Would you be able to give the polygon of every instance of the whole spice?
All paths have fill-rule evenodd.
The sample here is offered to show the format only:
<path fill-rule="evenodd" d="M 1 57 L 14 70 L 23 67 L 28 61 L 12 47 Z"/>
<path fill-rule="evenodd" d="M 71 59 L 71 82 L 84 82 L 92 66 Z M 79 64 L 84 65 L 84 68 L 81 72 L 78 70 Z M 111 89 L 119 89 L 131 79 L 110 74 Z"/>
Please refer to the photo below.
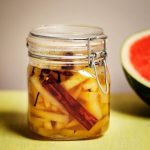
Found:
<path fill-rule="evenodd" d="M 42 82 L 42 86 L 49 92 L 65 107 L 67 111 L 83 125 L 86 129 L 90 130 L 93 126 L 98 120 L 91 114 L 77 101 L 59 84 L 58 85 L 57 81 L 51 73 L 49 73 L 48 77 Z"/>
<path fill-rule="evenodd" d="M 38 99 L 40 93 L 38 91 L 36 98 L 34 105 L 35 106 L 36 106 Z"/>

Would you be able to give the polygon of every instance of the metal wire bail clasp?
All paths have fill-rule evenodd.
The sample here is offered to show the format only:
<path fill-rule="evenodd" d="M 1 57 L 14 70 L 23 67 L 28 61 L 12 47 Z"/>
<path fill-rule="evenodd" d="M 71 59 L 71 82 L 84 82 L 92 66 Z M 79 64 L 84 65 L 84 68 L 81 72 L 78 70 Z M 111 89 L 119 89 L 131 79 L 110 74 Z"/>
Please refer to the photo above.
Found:
<path fill-rule="evenodd" d="M 93 67 L 95 74 L 96 80 L 99 88 L 104 94 L 108 94 L 109 90 L 108 77 L 107 67 L 106 62 L 106 57 L 107 55 L 105 43 L 105 38 L 104 41 L 104 50 L 99 53 L 99 57 L 102 59 L 99 63 L 100 65 L 104 67 L 104 71 L 105 81 L 106 88 L 104 89 L 101 84 L 99 80 L 97 71 L 96 67 L 95 58 L 97 55 L 95 52 L 94 54 L 92 53 L 91 55 L 90 42 L 91 39 L 89 37 L 87 45 L 88 55 L 88 63 L 89 67 L 93 68 L 91 67 Z"/>

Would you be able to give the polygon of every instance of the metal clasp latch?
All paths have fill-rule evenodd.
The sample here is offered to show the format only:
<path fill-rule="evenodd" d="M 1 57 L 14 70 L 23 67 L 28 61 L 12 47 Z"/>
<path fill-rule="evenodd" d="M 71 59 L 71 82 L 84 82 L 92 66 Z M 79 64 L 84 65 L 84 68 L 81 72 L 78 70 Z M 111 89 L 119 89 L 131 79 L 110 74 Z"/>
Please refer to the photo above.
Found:
<path fill-rule="evenodd" d="M 87 48 L 88 52 L 88 63 L 89 67 L 93 68 L 91 67 L 93 67 L 95 74 L 96 80 L 100 90 L 105 94 L 108 94 L 109 90 L 108 77 L 107 77 L 108 75 L 106 61 L 107 54 L 106 49 L 106 38 L 102 38 L 104 41 L 104 50 L 100 52 L 98 53 L 100 54 L 95 53 L 91 53 L 90 44 L 90 40 L 92 39 L 88 38 Z M 99 80 L 97 71 L 96 66 L 95 58 L 98 54 L 99 56 L 102 60 L 98 62 L 99 64 L 100 65 L 104 67 L 104 71 L 105 81 L 106 88 L 104 90 Z"/>

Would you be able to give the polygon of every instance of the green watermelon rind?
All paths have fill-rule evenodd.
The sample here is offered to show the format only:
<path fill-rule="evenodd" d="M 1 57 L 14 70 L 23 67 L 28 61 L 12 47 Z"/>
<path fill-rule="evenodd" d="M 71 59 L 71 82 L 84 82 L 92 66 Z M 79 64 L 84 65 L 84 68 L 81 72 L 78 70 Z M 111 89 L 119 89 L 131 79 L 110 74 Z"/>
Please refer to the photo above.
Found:
<path fill-rule="evenodd" d="M 142 84 L 131 76 L 125 69 L 122 65 L 122 67 L 124 72 L 127 80 L 130 85 L 139 97 L 145 101 L 149 106 L 150 104 L 150 88 L 149 88 Z"/>
<path fill-rule="evenodd" d="M 130 65 L 132 64 L 130 64 L 128 59 L 124 59 L 123 57 L 128 57 L 123 55 L 124 54 L 128 54 L 123 52 L 124 50 L 124 49 L 128 48 L 129 51 L 129 48 L 130 44 L 134 43 L 134 42 L 143 37 L 147 35 L 150 35 L 150 29 L 146 29 L 148 30 L 145 30 L 135 33 L 127 38 L 124 42 L 121 48 L 121 62 L 123 70 L 125 74 L 125 76 L 130 85 L 140 98 L 146 103 L 150 105 L 150 82 L 147 81 L 138 75 L 138 73 L 135 73 L 134 69 L 130 66 L 131 67 L 127 66 Z M 128 63 L 128 65 L 126 64 Z M 126 60 L 128 61 L 125 61 Z"/>

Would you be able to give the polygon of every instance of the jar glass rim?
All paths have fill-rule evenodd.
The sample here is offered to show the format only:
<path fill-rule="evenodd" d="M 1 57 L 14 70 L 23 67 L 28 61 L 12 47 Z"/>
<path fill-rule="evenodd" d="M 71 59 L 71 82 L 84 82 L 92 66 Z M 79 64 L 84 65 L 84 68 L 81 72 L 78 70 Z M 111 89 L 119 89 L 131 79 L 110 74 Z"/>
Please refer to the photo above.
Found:
<path fill-rule="evenodd" d="M 30 34 L 35 37 L 52 38 L 56 39 L 71 40 L 82 40 L 93 39 L 100 38 L 105 36 L 103 32 L 103 29 L 99 27 L 94 26 L 80 25 L 70 25 L 64 24 L 66 25 L 60 24 L 57 24 L 53 25 L 44 25 L 34 28 L 30 31 Z"/>

